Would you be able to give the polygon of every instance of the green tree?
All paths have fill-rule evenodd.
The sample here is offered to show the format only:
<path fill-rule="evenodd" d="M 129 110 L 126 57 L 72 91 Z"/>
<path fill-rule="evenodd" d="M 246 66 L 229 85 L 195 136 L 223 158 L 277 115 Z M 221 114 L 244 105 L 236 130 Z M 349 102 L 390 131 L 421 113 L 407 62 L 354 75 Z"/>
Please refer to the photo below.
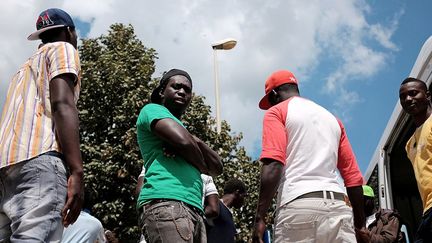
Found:
<path fill-rule="evenodd" d="M 148 101 L 149 96 L 159 79 L 150 79 L 155 69 L 155 60 L 157 56 L 155 50 L 145 47 L 141 41 L 137 38 L 131 25 L 115 24 L 110 27 L 108 34 L 92 39 L 83 40 L 80 50 L 82 69 L 82 89 L 78 106 L 80 111 L 81 145 L 84 161 L 86 190 L 90 192 L 91 198 L 95 203 L 93 207 L 93 212 L 102 222 L 106 228 L 114 230 L 123 242 L 136 242 L 139 236 L 139 232 L 136 209 L 136 199 L 133 195 L 137 177 L 141 170 L 143 162 L 140 155 L 136 139 L 136 132 L 135 123 L 140 110 Z M 222 131 L 219 135 L 215 130 L 215 120 L 211 115 L 210 106 L 205 104 L 205 97 L 195 95 L 184 117 L 184 123 L 190 132 L 194 134 L 206 142 L 220 154 L 224 164 L 224 174 L 214 179 L 221 193 L 225 181 L 233 177 L 239 178 L 245 182 L 249 188 L 249 198 L 245 206 L 234 214 L 236 224 L 241 230 L 238 242 L 245 242 L 249 237 L 255 211 L 259 171 L 258 163 L 252 163 L 244 148 L 238 145 L 242 138 L 241 134 L 232 133 L 229 125 L 223 120 Z"/>
<path fill-rule="evenodd" d="M 79 50 L 82 68 L 82 88 L 78 105 L 80 113 L 81 147 L 83 155 L 85 174 L 85 185 L 95 204 L 93 208 L 94 213 L 103 223 L 106 228 L 115 230 L 124 243 L 128 239 L 135 239 L 138 234 L 135 199 L 132 193 L 136 182 L 135 178 L 141 170 L 142 163 L 137 145 L 135 127 L 136 117 L 143 105 L 147 102 L 148 92 L 152 84 L 151 77 L 155 69 L 156 51 L 150 48 L 146 48 L 139 39 L 135 36 L 133 27 L 120 24 L 113 24 L 107 34 L 97 38 L 84 40 Z"/>

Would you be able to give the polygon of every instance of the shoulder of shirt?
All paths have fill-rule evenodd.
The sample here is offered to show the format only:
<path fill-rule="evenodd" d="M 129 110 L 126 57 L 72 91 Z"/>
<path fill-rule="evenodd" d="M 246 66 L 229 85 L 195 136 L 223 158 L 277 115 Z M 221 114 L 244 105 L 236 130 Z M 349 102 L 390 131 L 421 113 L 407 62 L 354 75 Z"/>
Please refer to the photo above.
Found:
<path fill-rule="evenodd" d="M 149 103 L 143 106 L 145 107 L 142 108 L 149 109 L 162 108 L 162 109 L 165 107 L 159 104 L 153 103 Z"/>
<path fill-rule="evenodd" d="M 280 103 L 273 106 L 266 111 L 266 113 L 272 113 L 279 110 L 284 108 L 286 107 L 288 103 L 295 101 L 300 101 L 304 100 L 309 101 L 308 99 L 298 96 L 295 96 L 281 102 Z"/>
<path fill-rule="evenodd" d="M 76 50 L 74 46 L 73 48 L 73 45 L 68 42 L 60 41 L 56 41 L 58 42 L 53 42 L 44 44 L 40 49 L 40 50 L 47 49 L 47 50 L 49 49 L 53 49 L 57 48 L 61 46 L 65 46 L 66 48 Z"/>
<path fill-rule="evenodd" d="M 431 127 L 432 125 L 432 115 L 430 115 L 423 124 L 416 129 L 417 130 L 419 128 L 423 127 L 424 125 L 427 126 Z"/>
<path fill-rule="evenodd" d="M 65 50 L 70 53 L 72 52 L 77 54 L 77 50 L 70 43 L 61 41 L 57 41 L 59 42 L 54 42 L 45 44 L 34 53 L 45 54 L 54 53 L 60 50 L 63 51 Z"/>
<path fill-rule="evenodd" d="M 204 174 L 201 174 L 201 179 L 204 181 L 208 182 L 213 179 L 212 178 L 212 177 L 209 176 Z"/>
<path fill-rule="evenodd" d="M 156 110 L 165 110 L 170 111 L 164 106 L 159 104 L 153 103 L 148 103 L 150 104 L 146 104 L 143 108 L 143 109 L 147 110 L 151 109 L 152 110 L 158 109 Z"/>
<path fill-rule="evenodd" d="M 172 115 L 172 113 L 164 106 L 159 104 L 153 103 L 148 103 L 150 104 L 146 104 L 142 109 L 141 112 L 147 113 L 149 112 L 153 112 L 157 111 L 157 112 L 161 111 L 162 112 L 166 112 Z"/>

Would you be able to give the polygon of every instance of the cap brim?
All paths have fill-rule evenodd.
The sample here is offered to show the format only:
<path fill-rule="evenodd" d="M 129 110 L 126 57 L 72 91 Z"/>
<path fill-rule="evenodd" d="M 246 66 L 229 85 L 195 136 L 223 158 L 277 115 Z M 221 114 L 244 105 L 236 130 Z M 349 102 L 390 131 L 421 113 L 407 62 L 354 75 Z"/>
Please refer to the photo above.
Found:
<path fill-rule="evenodd" d="M 34 32 L 27 37 L 28 40 L 36 40 L 40 39 L 39 35 L 44 32 L 48 30 L 61 27 L 65 27 L 65 25 L 55 25 L 47 27 L 46 27 L 35 32 Z"/>
<path fill-rule="evenodd" d="M 272 106 L 269 101 L 268 97 L 270 93 L 268 93 L 260 100 L 259 104 L 259 108 L 263 110 L 267 110 L 268 109 Z"/>

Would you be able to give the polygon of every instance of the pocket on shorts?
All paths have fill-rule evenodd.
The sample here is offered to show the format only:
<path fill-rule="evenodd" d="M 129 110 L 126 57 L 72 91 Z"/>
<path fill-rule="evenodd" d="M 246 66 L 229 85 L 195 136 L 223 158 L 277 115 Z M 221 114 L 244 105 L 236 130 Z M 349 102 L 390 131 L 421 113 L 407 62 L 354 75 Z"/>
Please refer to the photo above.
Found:
<path fill-rule="evenodd" d="M 14 216 L 19 217 L 26 213 L 38 205 L 40 201 L 41 187 L 40 183 L 41 177 L 41 169 L 34 165 L 33 161 L 29 161 L 21 163 L 26 163 L 21 167 L 20 174 L 19 183 L 18 183 L 14 193 L 14 197 L 13 202 L 10 206 L 11 211 L 14 212 Z"/>
<path fill-rule="evenodd" d="M 317 222 L 315 221 L 307 221 L 309 222 L 288 223 L 284 223 L 284 236 L 286 237 L 286 241 L 284 240 L 281 242 L 290 242 L 311 243 L 316 241 Z"/>
<path fill-rule="evenodd" d="M 174 204 L 163 205 L 159 207 L 154 208 L 151 213 L 152 214 L 154 215 L 156 220 L 161 221 L 166 221 L 176 219 L 183 218 L 186 216 L 186 212 L 182 205 L 174 203 Z"/>
<path fill-rule="evenodd" d="M 177 242 L 176 238 L 177 239 L 184 239 L 182 240 L 187 241 L 192 237 L 194 226 L 192 221 L 186 210 L 183 205 L 174 203 L 176 204 L 171 204 L 165 205 L 148 210 L 145 214 L 150 215 L 144 219 L 143 233 L 151 242 L 153 238 L 154 239 L 170 239 L 169 242 Z M 167 236 L 167 234 L 172 234 L 173 231 L 178 233 L 178 235 Z M 160 235 L 164 235 L 163 237 Z"/>
<path fill-rule="evenodd" d="M 343 237 L 342 239 L 345 240 L 342 242 L 349 242 L 355 239 L 355 232 L 353 222 L 351 218 L 347 218 L 349 219 L 342 219 L 341 230 Z"/>

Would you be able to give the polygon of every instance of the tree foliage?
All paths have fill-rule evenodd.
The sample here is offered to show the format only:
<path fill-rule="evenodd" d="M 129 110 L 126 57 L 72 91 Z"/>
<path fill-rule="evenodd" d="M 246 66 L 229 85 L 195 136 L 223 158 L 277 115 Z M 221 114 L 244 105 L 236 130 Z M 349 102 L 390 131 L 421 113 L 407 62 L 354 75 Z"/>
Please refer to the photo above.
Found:
<path fill-rule="evenodd" d="M 92 39 L 84 39 L 80 49 L 80 54 L 82 69 L 82 89 L 78 106 L 80 112 L 81 146 L 84 162 L 86 190 L 90 192 L 91 198 L 94 203 L 93 214 L 101 220 L 105 228 L 116 231 L 122 242 L 136 242 L 139 237 L 139 229 L 137 225 L 136 199 L 133 195 L 137 177 L 141 170 L 143 162 L 140 155 L 136 137 L 136 120 L 140 110 L 148 102 L 148 98 L 158 79 L 151 79 L 155 69 L 156 51 L 147 47 L 137 38 L 131 25 L 115 24 L 110 27 L 108 34 Z M 235 177 L 244 181 L 249 188 L 249 198 L 243 208 L 234 213 L 236 225 L 241 229 L 238 242 L 245 242 L 249 237 L 257 200 L 259 168 L 257 163 L 252 163 L 244 148 L 238 145 L 242 138 L 241 134 L 232 133 L 229 125 L 223 120 L 221 134 L 216 132 L 214 119 L 211 115 L 210 106 L 205 104 L 205 98 L 201 96 L 194 96 L 183 120 L 188 130 L 207 143 L 220 154 L 224 164 L 224 174 L 214 179 L 221 195 L 224 184 L 229 178 Z"/>
<path fill-rule="evenodd" d="M 124 239 L 131 239 L 136 237 L 138 231 L 135 204 L 135 199 L 132 192 L 136 183 L 135 177 L 140 173 L 142 163 L 137 145 L 135 128 L 136 118 L 142 106 L 147 102 L 146 98 L 151 84 L 151 76 L 155 69 L 156 51 L 145 47 L 135 35 L 132 27 L 119 24 L 111 25 L 107 35 L 103 35 L 97 38 L 84 40 L 80 48 L 80 54 L 82 69 L 82 88 L 78 105 L 80 113 L 81 147 L 84 162 L 86 190 L 88 190 L 95 204 L 93 208 L 94 214 L 101 220 L 105 227 L 116 231 L 119 236 Z"/>

